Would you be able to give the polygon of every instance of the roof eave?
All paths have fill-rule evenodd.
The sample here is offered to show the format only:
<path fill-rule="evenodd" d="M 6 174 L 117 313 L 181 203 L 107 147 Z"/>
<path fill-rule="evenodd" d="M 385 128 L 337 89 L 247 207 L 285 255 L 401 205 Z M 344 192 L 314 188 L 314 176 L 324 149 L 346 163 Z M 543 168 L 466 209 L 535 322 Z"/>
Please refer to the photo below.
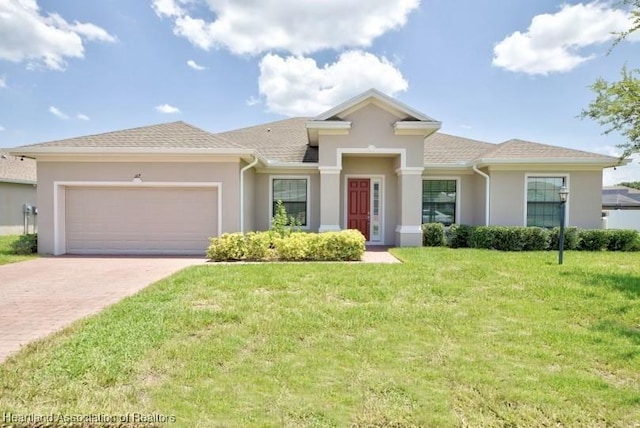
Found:
<path fill-rule="evenodd" d="M 468 169 L 472 166 L 467 162 L 456 162 L 454 163 L 425 163 L 424 166 L 427 169 Z"/>
<path fill-rule="evenodd" d="M 268 161 L 263 165 L 267 168 L 290 169 L 318 169 L 320 163 L 316 162 L 290 162 L 272 161 Z"/>
<path fill-rule="evenodd" d="M 127 154 L 136 155 L 178 155 L 182 154 L 187 155 L 196 155 L 201 154 L 239 156 L 254 155 L 256 150 L 250 149 L 228 148 L 188 148 L 166 147 L 66 147 L 62 146 L 34 147 L 36 146 L 12 149 L 8 152 L 14 156 L 21 157 L 19 156 L 31 157 L 39 155 L 123 155 Z"/>
<path fill-rule="evenodd" d="M 38 181 L 32 180 L 15 179 L 7 178 L 0 178 L 0 183 L 22 184 L 29 185 L 36 185 Z"/>
<path fill-rule="evenodd" d="M 442 123 L 438 121 L 399 121 L 394 123 L 394 131 L 395 135 L 416 135 L 420 136 L 427 137 L 438 131 L 441 127 Z"/>
<path fill-rule="evenodd" d="M 631 160 L 625 159 L 622 160 L 614 158 L 508 158 L 480 158 L 473 162 L 478 167 L 494 165 L 503 165 L 548 164 L 559 165 L 563 164 L 570 165 L 588 165 L 605 167 L 612 167 L 626 165 Z"/>

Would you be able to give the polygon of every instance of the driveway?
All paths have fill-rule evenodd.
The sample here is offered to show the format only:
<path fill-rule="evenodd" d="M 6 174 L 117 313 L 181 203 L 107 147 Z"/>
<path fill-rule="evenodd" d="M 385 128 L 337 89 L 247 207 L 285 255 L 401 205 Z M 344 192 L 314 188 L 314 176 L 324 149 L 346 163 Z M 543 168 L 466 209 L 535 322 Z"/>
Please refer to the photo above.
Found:
<path fill-rule="evenodd" d="M 36 339 L 44 337 L 79 319 L 95 313 L 127 296 L 134 294 L 152 283 L 188 266 L 205 263 L 204 258 L 118 257 L 50 257 L 0 266 L 0 362 L 20 349 L 20 347 Z"/>

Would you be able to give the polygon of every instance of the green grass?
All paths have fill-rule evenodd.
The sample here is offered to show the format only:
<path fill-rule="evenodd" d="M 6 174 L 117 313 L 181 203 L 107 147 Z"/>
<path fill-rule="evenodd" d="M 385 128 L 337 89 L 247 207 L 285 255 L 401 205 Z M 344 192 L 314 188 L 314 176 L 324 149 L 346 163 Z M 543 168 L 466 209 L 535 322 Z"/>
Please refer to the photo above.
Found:
<path fill-rule="evenodd" d="M 11 243 L 17 240 L 20 237 L 16 235 L 5 235 L 0 237 L 0 265 L 33 259 L 37 257 L 37 255 L 16 255 L 12 253 L 11 248 Z"/>
<path fill-rule="evenodd" d="M 451 426 L 491 427 L 520 426 L 637 426 L 640 422 L 640 270 L 637 254 L 567 252 L 564 266 L 557 266 L 555 253 L 504 253 L 484 250 L 404 249 L 392 251 L 407 263 L 400 265 L 329 264 L 208 265 L 190 268 L 168 278 L 49 339 L 31 345 L 0 366 L 0 410 L 21 414 L 121 414 L 137 412 L 176 416 L 175 427 L 220 426 L 364 427 Z"/>

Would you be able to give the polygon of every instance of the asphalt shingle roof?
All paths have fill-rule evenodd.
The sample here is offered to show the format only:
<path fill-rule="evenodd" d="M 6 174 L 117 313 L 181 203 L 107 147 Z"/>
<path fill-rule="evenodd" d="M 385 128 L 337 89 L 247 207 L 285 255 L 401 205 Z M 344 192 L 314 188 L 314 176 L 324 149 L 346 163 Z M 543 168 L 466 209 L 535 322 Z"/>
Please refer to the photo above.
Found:
<path fill-rule="evenodd" d="M 272 161 L 285 162 L 318 162 L 318 148 L 309 146 L 306 122 L 312 118 L 297 117 L 263 124 L 216 134 L 216 135 L 232 141 L 244 147 L 257 150 L 262 157 Z"/>
<path fill-rule="evenodd" d="M 37 144 L 24 147 L 114 148 L 188 148 L 253 149 L 264 159 L 270 162 L 293 163 L 318 163 L 318 148 L 310 146 L 306 126 L 306 122 L 312 118 L 297 117 L 215 134 L 203 130 L 181 121 L 142 127 Z M 435 133 L 424 140 L 424 164 L 465 164 L 479 160 L 566 159 L 579 159 L 616 162 L 615 158 L 588 152 L 520 140 L 509 140 L 499 145 L 441 133 Z"/>
<path fill-rule="evenodd" d="M 36 144 L 23 147 L 74 147 L 119 148 L 243 148 L 236 144 L 213 134 L 181 121 L 173 122 L 135 128 L 98 134 Z"/>
<path fill-rule="evenodd" d="M 36 183 L 36 163 L 34 160 L 26 158 L 16 157 L 11 155 L 6 151 L 0 149 L 0 182 L 17 182 Z"/>
<path fill-rule="evenodd" d="M 602 200 L 603 206 L 620 207 L 640 207 L 640 190 L 635 189 L 622 186 L 607 186 L 603 188 Z"/>
<path fill-rule="evenodd" d="M 497 145 L 495 149 L 484 154 L 480 157 L 487 159 L 517 159 L 528 158 L 543 159 L 547 158 L 552 159 L 563 158 L 604 159 L 615 159 L 611 157 L 583 151 L 538 143 L 516 139 L 513 139 Z"/>
<path fill-rule="evenodd" d="M 483 154 L 495 148 L 495 144 L 488 143 L 437 132 L 426 138 L 425 142 L 424 159 L 425 164 L 453 164 L 463 162 L 470 162 Z"/>

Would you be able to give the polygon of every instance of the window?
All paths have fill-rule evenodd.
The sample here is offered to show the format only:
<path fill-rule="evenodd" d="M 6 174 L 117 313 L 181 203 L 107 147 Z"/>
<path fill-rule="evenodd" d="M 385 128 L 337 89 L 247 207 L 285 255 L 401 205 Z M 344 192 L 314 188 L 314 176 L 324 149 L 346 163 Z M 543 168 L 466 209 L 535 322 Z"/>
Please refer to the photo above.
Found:
<path fill-rule="evenodd" d="M 422 223 L 443 223 L 446 227 L 456 222 L 457 181 L 455 180 L 423 180 L 422 205 Z"/>
<path fill-rule="evenodd" d="M 531 176 L 527 178 L 527 226 L 535 226 L 549 228 L 560 226 L 560 202 L 559 191 L 562 186 L 566 185 L 566 181 L 565 177 L 539 177 Z"/>
<path fill-rule="evenodd" d="M 308 226 L 307 222 L 308 194 L 308 178 L 274 178 L 272 181 L 272 217 L 276 210 L 276 205 L 277 201 L 282 201 L 287 213 L 288 217 L 293 217 L 302 226 Z"/>

